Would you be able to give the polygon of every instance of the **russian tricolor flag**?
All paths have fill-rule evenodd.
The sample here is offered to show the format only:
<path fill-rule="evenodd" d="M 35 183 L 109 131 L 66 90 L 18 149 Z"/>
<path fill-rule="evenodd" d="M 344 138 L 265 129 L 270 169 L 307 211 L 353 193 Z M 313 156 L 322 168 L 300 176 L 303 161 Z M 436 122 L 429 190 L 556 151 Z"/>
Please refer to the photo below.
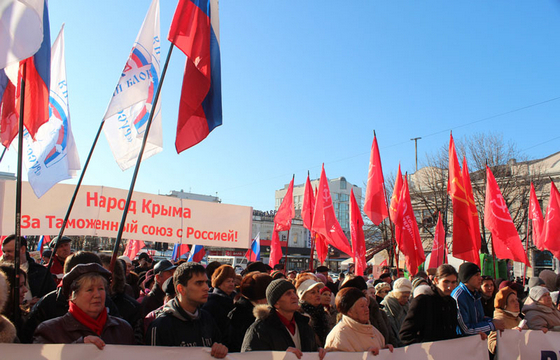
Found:
<path fill-rule="evenodd" d="M 190 249 L 189 248 L 188 244 L 175 244 L 173 250 L 172 256 L 172 260 L 175 261 L 181 257 L 183 255 L 188 253 Z"/>
<path fill-rule="evenodd" d="M 204 257 L 206 253 L 205 252 L 204 246 L 200 245 L 193 245 L 193 246 L 189 254 L 189 256 L 187 260 L 189 262 L 200 262 Z"/>
<path fill-rule="evenodd" d="M 252 241 L 251 246 L 247 252 L 245 256 L 248 260 L 249 261 L 259 261 L 261 260 L 260 255 L 260 231 Z"/>
<path fill-rule="evenodd" d="M 38 251 L 40 252 L 41 256 L 43 255 L 43 251 L 46 244 L 50 243 L 51 239 L 50 236 L 46 235 L 48 236 L 41 236 L 37 246 Z"/>
<path fill-rule="evenodd" d="M 218 0 L 180 0 L 176 9 L 167 39 L 187 55 L 179 111 L 176 140 L 176 149 L 179 153 L 197 144 L 207 137 L 212 130 L 222 124 L 221 75 L 219 36 L 219 23 Z"/>

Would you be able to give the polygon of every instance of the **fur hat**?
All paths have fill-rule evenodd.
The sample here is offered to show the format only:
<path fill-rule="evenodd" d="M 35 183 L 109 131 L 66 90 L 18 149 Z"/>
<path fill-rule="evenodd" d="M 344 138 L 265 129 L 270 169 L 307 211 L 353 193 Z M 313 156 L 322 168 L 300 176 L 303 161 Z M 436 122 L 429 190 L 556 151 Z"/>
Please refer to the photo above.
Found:
<path fill-rule="evenodd" d="M 366 296 L 363 292 L 358 289 L 354 287 L 349 287 L 340 290 L 337 295 L 335 299 L 336 308 L 339 313 L 343 314 L 347 314 L 355 303 L 362 297 L 366 298 Z"/>
<path fill-rule="evenodd" d="M 463 283 L 467 283 L 470 279 L 470 278 L 478 273 L 481 273 L 480 267 L 475 264 L 470 262 L 466 262 L 462 264 L 461 264 L 459 268 L 459 281 Z"/>
<path fill-rule="evenodd" d="M 505 309 L 505 308 L 507 304 L 507 298 L 512 294 L 517 295 L 516 291 L 510 287 L 506 286 L 498 291 L 495 296 L 494 303 L 495 308 Z"/>
<path fill-rule="evenodd" d="M 240 285 L 240 289 L 241 295 L 245 296 L 248 300 L 255 301 L 267 298 L 266 297 L 266 290 L 268 286 L 273 280 L 271 276 L 265 273 L 256 271 L 247 274 L 243 279 Z"/>
<path fill-rule="evenodd" d="M 217 287 L 221 285 L 224 281 L 230 278 L 231 278 L 235 279 L 236 275 L 235 271 L 232 266 L 226 264 L 219 266 L 213 273 L 211 278 L 212 286 L 213 287 Z"/>
<path fill-rule="evenodd" d="M 545 283 L 540 277 L 536 277 L 534 276 L 530 278 L 528 282 L 528 287 L 530 288 L 541 285 L 545 285 Z"/>
<path fill-rule="evenodd" d="M 284 279 L 278 279 L 271 282 L 266 289 L 266 297 L 267 301 L 270 306 L 274 306 L 278 301 L 287 291 L 292 290 L 296 290 L 294 285 L 291 282 Z"/>
<path fill-rule="evenodd" d="M 546 287 L 540 286 L 536 286 L 532 288 L 531 288 L 529 292 L 529 296 L 533 301 L 538 302 L 546 293 L 550 293 L 550 292 Z"/>

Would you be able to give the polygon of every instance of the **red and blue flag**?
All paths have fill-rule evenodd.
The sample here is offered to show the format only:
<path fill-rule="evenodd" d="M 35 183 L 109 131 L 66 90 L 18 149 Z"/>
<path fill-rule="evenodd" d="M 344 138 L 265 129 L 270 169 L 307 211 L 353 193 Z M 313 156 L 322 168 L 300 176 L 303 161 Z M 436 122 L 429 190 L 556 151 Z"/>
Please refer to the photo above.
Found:
<path fill-rule="evenodd" d="M 176 261 L 178 259 L 182 256 L 188 253 L 189 253 L 190 250 L 188 244 L 175 244 L 173 250 L 172 256 L 172 260 Z"/>
<path fill-rule="evenodd" d="M 37 246 L 37 250 L 40 252 L 41 256 L 43 255 L 43 251 L 46 244 L 50 243 L 51 239 L 50 236 L 46 235 L 48 236 L 41 236 Z"/>
<path fill-rule="evenodd" d="M 193 245 L 189 254 L 189 256 L 187 260 L 189 262 L 199 262 L 203 259 L 206 254 L 205 251 L 204 246 L 200 245 Z"/>
<path fill-rule="evenodd" d="M 218 0 L 179 0 L 169 32 L 168 39 L 187 55 L 179 111 L 176 140 L 176 149 L 179 153 L 197 144 L 206 138 L 211 131 L 222 123 L 221 78 Z"/>
<path fill-rule="evenodd" d="M 260 253 L 260 231 L 252 241 L 251 246 L 248 250 L 245 256 L 248 260 L 249 261 L 259 261 L 261 260 Z"/>

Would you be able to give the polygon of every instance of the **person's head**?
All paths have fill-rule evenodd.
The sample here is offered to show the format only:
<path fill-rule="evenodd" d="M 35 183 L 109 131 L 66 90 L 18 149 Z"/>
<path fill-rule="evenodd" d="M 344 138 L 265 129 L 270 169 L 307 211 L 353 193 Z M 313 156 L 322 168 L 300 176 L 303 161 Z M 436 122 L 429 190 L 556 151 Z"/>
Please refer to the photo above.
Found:
<path fill-rule="evenodd" d="M 324 266 L 319 266 L 318 268 L 317 266 L 315 273 L 320 274 L 322 274 L 325 278 L 326 279 L 328 278 L 328 274 L 329 270 L 328 267 Z"/>
<path fill-rule="evenodd" d="M 176 296 L 181 306 L 186 310 L 192 313 L 196 310 L 197 307 L 205 303 L 208 298 L 208 279 L 206 274 L 206 270 L 201 264 L 189 262 L 181 264 L 176 270 L 173 276 L 173 281 L 175 285 Z"/>
<path fill-rule="evenodd" d="M 297 288 L 305 281 L 311 279 L 315 281 L 316 282 L 318 282 L 318 280 L 315 274 L 308 272 L 303 272 L 299 274 L 298 274 L 295 280 L 295 287 Z"/>
<path fill-rule="evenodd" d="M 366 292 L 369 297 L 371 297 L 375 298 L 376 292 L 375 287 L 372 282 L 368 280 L 367 285 L 367 290 Z"/>
<path fill-rule="evenodd" d="M 206 266 L 206 270 L 208 279 L 212 279 L 213 274 L 215 270 L 219 268 L 222 264 L 220 262 L 216 261 L 212 261 Z"/>
<path fill-rule="evenodd" d="M 379 277 L 379 281 L 380 280 L 390 285 L 391 285 L 392 282 L 392 278 L 390 273 L 388 272 L 384 272 L 386 273 L 382 273 Z"/>
<path fill-rule="evenodd" d="M 172 299 L 176 296 L 175 288 L 173 280 L 173 277 L 171 277 L 165 281 L 162 287 L 163 292 L 164 290 L 165 295 L 164 299 L 164 303 L 166 303 Z"/>
<path fill-rule="evenodd" d="M 130 272 L 134 271 L 134 266 L 131 260 L 128 256 L 124 255 L 123 255 L 118 258 L 118 259 L 123 261 L 125 264 L 125 276 L 129 277 Z"/>
<path fill-rule="evenodd" d="M 392 296 L 396 298 L 401 306 L 404 306 L 408 301 L 410 297 L 412 290 L 412 284 L 409 279 L 404 278 L 400 278 L 394 281 L 393 287 Z"/>
<path fill-rule="evenodd" d="M 363 292 L 367 291 L 367 284 L 365 280 L 362 276 L 358 276 L 351 274 L 347 276 L 346 276 L 342 282 L 341 281 L 340 289 L 346 288 L 349 287 L 353 287 L 358 289 Z"/>
<path fill-rule="evenodd" d="M 336 307 L 339 313 L 347 316 L 360 323 L 365 324 L 369 324 L 369 303 L 364 293 L 357 288 L 349 287 L 343 289 L 338 292 L 335 301 Z"/>
<path fill-rule="evenodd" d="M 13 296 L 11 284 L 15 274 L 15 269 L 13 263 L 0 263 L 0 271 L 6 276 L 9 286 L 9 298 L 8 300 L 10 308 L 6 308 L 5 310 L 8 314 L 12 312 L 13 305 Z M 28 290 L 26 286 L 27 276 L 26 272 L 20 269 L 18 272 L 19 278 L 19 304 L 21 305 Z"/>
<path fill-rule="evenodd" d="M 330 289 L 328 287 L 324 286 L 320 291 L 321 299 L 321 305 L 325 306 L 329 306 L 331 303 L 331 299 L 332 293 Z"/>
<path fill-rule="evenodd" d="M 291 271 L 289 271 L 287 275 L 287 278 L 291 280 L 295 280 L 297 276 L 297 271 L 293 270 Z"/>
<path fill-rule="evenodd" d="M 480 289 L 482 279 L 481 276 L 481 271 L 477 264 L 466 262 L 461 264 L 459 268 L 459 281 L 465 284 L 468 289 L 472 292 L 477 291 Z"/>
<path fill-rule="evenodd" d="M 172 277 L 176 269 L 176 265 L 175 265 L 168 260 L 160 260 L 154 267 L 155 282 L 162 288 L 164 282 L 168 279 Z"/>
<path fill-rule="evenodd" d="M 212 279 L 212 287 L 218 288 L 228 295 L 230 295 L 235 289 L 235 282 L 236 274 L 234 268 L 229 265 L 225 264 L 219 267 L 213 272 Z"/>
<path fill-rule="evenodd" d="M 126 281 L 124 268 L 124 264 L 121 260 L 117 260 L 114 267 L 113 272 L 111 279 L 109 288 L 111 294 L 119 294 L 123 293 L 126 285 Z M 105 269 L 110 271 L 110 265 L 112 258 L 112 256 L 105 254 L 101 254 L 99 255 L 102 265 Z"/>
<path fill-rule="evenodd" d="M 426 278 L 416 276 L 412 279 L 412 283 L 413 291 L 419 286 L 424 285 L 429 285 L 427 279 L 424 279 Z"/>
<path fill-rule="evenodd" d="M 381 298 L 385 298 L 386 295 L 391 291 L 391 287 L 388 283 L 384 282 L 381 282 L 376 285 L 375 286 L 375 295 Z"/>
<path fill-rule="evenodd" d="M 102 265 L 101 261 L 98 255 L 92 252 L 83 251 L 79 251 L 72 254 L 67 257 L 65 261 L 63 270 L 64 274 L 69 273 L 76 265 L 81 264 L 87 264 L 94 263 Z"/>
<path fill-rule="evenodd" d="M 69 273 L 65 274 L 62 283 L 63 291 L 70 301 L 93 319 L 97 319 L 98 317 L 105 308 L 106 293 L 111 273 L 100 265 L 95 263 L 89 264 L 80 264 L 75 266 Z"/>
<path fill-rule="evenodd" d="M 138 263 L 140 267 L 147 268 L 151 263 L 152 262 L 150 257 L 147 253 L 143 252 L 138 255 Z"/>
<path fill-rule="evenodd" d="M 44 249 L 41 258 L 43 264 L 48 264 L 52 255 L 52 250 L 48 249 Z"/>
<path fill-rule="evenodd" d="M 266 304 L 266 290 L 268 286 L 273 280 L 271 276 L 265 273 L 255 271 L 249 273 L 245 275 L 240 285 L 240 292 L 242 296 L 246 298 L 254 304 Z"/>
<path fill-rule="evenodd" d="M 245 270 L 245 273 L 248 273 L 256 271 L 261 272 L 268 274 L 273 269 L 268 265 L 260 261 L 256 261 L 258 262 L 252 262 L 248 264 Z"/>
<path fill-rule="evenodd" d="M 2 244 L 3 260 L 9 262 L 13 262 L 15 258 L 15 241 L 17 235 L 13 234 L 8 236 L 3 240 Z M 20 236 L 20 251 L 19 255 L 21 264 L 27 261 L 26 257 L 27 245 L 27 240 Z"/>
<path fill-rule="evenodd" d="M 325 285 L 321 282 L 317 282 L 311 279 L 308 279 L 300 284 L 297 288 L 297 294 L 299 298 L 302 303 L 307 303 L 313 306 L 318 306 L 321 304 L 321 300 L 320 289 Z"/>
<path fill-rule="evenodd" d="M 286 279 L 286 277 L 281 271 L 277 270 L 275 271 L 274 271 L 269 275 L 271 276 L 273 280 L 280 279 Z"/>
<path fill-rule="evenodd" d="M 481 279 L 481 291 L 484 296 L 489 297 L 493 296 L 495 287 L 494 281 L 492 277 L 488 276 L 482 276 Z"/>
<path fill-rule="evenodd" d="M 452 292 L 455 288 L 457 286 L 458 274 L 454 267 L 448 264 L 443 264 L 438 267 L 434 276 L 434 284 L 440 293 L 445 296 L 450 296 Z"/>
<path fill-rule="evenodd" d="M 280 313 L 285 317 L 289 319 L 293 318 L 293 313 L 299 309 L 299 301 L 296 289 L 292 283 L 287 280 L 281 279 L 273 280 L 268 286 L 266 290 L 266 296 L 268 305 Z"/>
<path fill-rule="evenodd" d="M 516 291 L 510 287 L 504 287 L 497 292 L 494 300 L 494 304 L 495 308 L 504 310 L 515 313 L 519 313 L 520 309 L 520 305 L 518 300 Z"/>
<path fill-rule="evenodd" d="M 532 288 L 531 288 L 529 292 L 529 296 L 534 302 L 547 307 L 552 307 L 552 298 L 551 298 L 549 290 L 545 287 L 540 286 L 536 286 Z"/>
<path fill-rule="evenodd" d="M 54 248 L 58 242 L 57 249 L 55 255 L 60 261 L 65 261 L 67 257 L 71 254 L 71 241 L 72 241 L 69 237 L 63 236 L 59 239 L 59 238 L 57 235 L 50 244 L 51 247 Z"/>

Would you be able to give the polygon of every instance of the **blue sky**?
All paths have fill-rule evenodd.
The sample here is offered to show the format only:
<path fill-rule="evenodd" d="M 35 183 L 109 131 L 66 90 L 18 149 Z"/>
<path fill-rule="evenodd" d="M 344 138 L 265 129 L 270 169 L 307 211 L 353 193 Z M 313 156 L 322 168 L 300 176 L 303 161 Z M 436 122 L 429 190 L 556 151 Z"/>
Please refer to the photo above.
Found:
<path fill-rule="evenodd" d="M 542 158 L 560 150 L 559 120 L 560 108 L 560 3 L 552 0 L 516 2 L 502 0 L 458 2 L 442 1 L 277 1 L 221 0 L 220 5 L 220 26 L 222 73 L 223 123 L 200 144 L 178 155 L 174 148 L 175 129 L 185 56 L 179 51 L 174 51 L 161 94 L 165 150 L 142 163 L 136 187 L 137 191 L 166 194 L 173 189 L 218 196 L 226 203 L 250 206 L 262 210 L 274 209 L 274 191 L 288 183 L 294 173 L 297 183 L 303 183 L 309 169 L 312 178 L 318 178 L 323 161 L 328 178 L 345 176 L 349 182 L 362 186 L 366 180 L 371 142 L 376 129 L 385 174 L 395 173 L 400 161 L 403 171 L 414 172 L 414 137 L 423 137 L 418 143 L 419 159 L 448 143 L 450 128 L 456 139 L 482 132 L 501 133 L 506 141 L 513 141 L 530 158 Z M 72 126 L 83 164 L 151 0 L 91 1 L 49 0 L 52 41 L 65 22 L 67 75 Z M 122 172 L 114 161 L 106 140 L 102 134 L 84 180 L 85 184 L 128 188 L 133 170 Z M 161 35 L 165 38 L 177 1 L 161 0 Z M 0 165 L 0 171 L 15 171 L 16 152 L 12 148 Z M 165 39 L 162 44 L 162 62 L 170 44 Z M 511 111 L 539 103 L 523 110 Z"/>

